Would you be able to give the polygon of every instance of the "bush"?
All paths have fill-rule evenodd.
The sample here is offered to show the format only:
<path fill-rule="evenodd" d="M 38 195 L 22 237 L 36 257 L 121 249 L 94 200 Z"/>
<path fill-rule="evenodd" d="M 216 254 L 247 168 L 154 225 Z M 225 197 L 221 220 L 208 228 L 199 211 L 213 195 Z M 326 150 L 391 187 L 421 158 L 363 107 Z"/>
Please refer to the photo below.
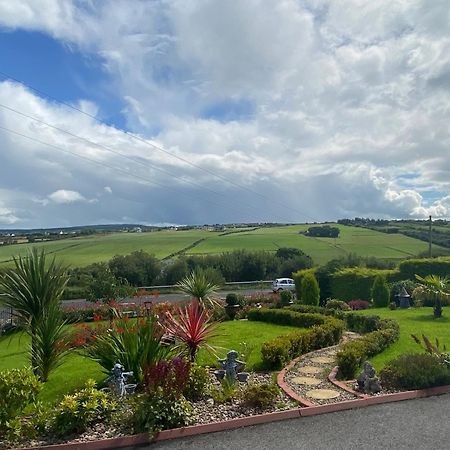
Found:
<path fill-rule="evenodd" d="M 396 302 L 390 302 L 389 305 L 389 309 L 391 310 L 395 310 L 397 309 L 397 305 Z"/>
<path fill-rule="evenodd" d="M 399 267 L 400 279 L 406 279 L 415 280 L 415 276 L 418 275 L 424 277 L 432 274 L 443 277 L 447 276 L 450 272 L 450 257 L 439 257 L 437 258 L 411 259 L 400 262 Z"/>
<path fill-rule="evenodd" d="M 247 385 L 242 394 L 242 403 L 246 406 L 250 407 L 263 408 L 267 408 L 273 406 L 279 395 L 279 390 L 278 386 L 272 383 L 265 383 L 261 384 L 251 384 Z"/>
<path fill-rule="evenodd" d="M 370 332 L 359 339 L 346 343 L 337 354 L 337 361 L 339 368 L 340 375 L 347 380 L 355 377 L 356 373 L 365 360 L 381 352 L 394 342 L 398 340 L 400 333 L 398 323 L 392 320 L 379 320 L 378 325 L 378 330 Z"/>
<path fill-rule="evenodd" d="M 343 321 L 330 317 L 318 314 L 303 314 L 286 309 L 259 309 L 248 312 L 248 319 L 278 324 L 296 326 L 304 328 L 312 328 L 309 330 L 303 330 L 278 337 L 263 344 L 261 350 L 263 362 L 267 368 L 274 369 L 280 368 L 291 359 L 313 350 L 338 343 L 342 335 L 344 327 Z"/>
<path fill-rule="evenodd" d="M 90 426 L 99 422 L 103 422 L 108 419 L 117 406 L 116 400 L 111 395 L 96 389 L 94 380 L 88 380 L 85 388 L 71 395 L 65 395 L 62 401 L 56 407 L 52 428 L 58 435 L 63 436 L 73 433 L 82 433 Z"/>
<path fill-rule="evenodd" d="M 390 389 L 423 389 L 450 384 L 450 371 L 448 367 L 440 362 L 440 360 L 434 356 L 427 354 L 405 354 L 389 362 L 380 372 L 380 376 L 383 387 Z"/>
<path fill-rule="evenodd" d="M 373 302 L 376 307 L 387 307 L 389 302 L 390 294 L 389 288 L 387 284 L 386 280 L 382 275 L 377 275 L 374 280 L 371 292 L 371 297 Z"/>
<path fill-rule="evenodd" d="M 375 278 L 380 275 L 385 277 L 387 280 L 394 281 L 399 274 L 393 270 L 380 270 L 357 267 L 349 268 L 342 268 L 339 270 L 332 274 L 330 282 L 331 293 L 333 297 L 346 301 L 359 298 L 365 300 L 370 300 L 372 297 L 371 293 Z"/>
<path fill-rule="evenodd" d="M 167 429 L 182 427 L 189 425 L 193 422 L 194 412 L 191 404 L 183 397 L 177 399 L 173 398 L 167 398 L 159 388 L 157 391 L 151 394 L 140 395 L 133 399 L 132 406 L 133 411 L 132 416 L 132 425 L 134 433 L 148 432 L 153 433 Z"/>
<path fill-rule="evenodd" d="M 209 391 L 211 386 L 211 381 L 210 376 L 208 370 L 204 367 L 200 366 L 196 364 L 192 364 L 188 380 L 183 392 L 184 396 L 189 400 L 195 401 L 200 399 L 204 397 Z"/>
<path fill-rule="evenodd" d="M 334 299 L 331 299 L 326 302 L 326 306 L 325 307 L 329 309 L 341 310 L 342 311 L 347 311 L 351 309 L 347 303 L 346 302 Z"/>
<path fill-rule="evenodd" d="M 318 305 L 320 297 L 320 291 L 318 283 L 316 277 L 311 273 L 309 273 L 304 275 L 301 281 L 300 288 L 300 294 L 299 299 L 300 303 L 308 305 Z"/>
<path fill-rule="evenodd" d="M 32 369 L 17 369 L 5 370 L 0 372 L 0 430 L 7 428 L 7 423 L 19 415 L 26 406 L 36 401 L 37 396 L 41 388 L 41 384 L 38 379 L 31 370 Z"/>
<path fill-rule="evenodd" d="M 371 303 L 367 301 L 363 300 L 352 300 L 348 302 L 348 306 L 353 310 L 363 310 L 367 309 L 371 307 Z"/>
<path fill-rule="evenodd" d="M 291 292 L 287 290 L 282 290 L 280 293 L 280 301 L 281 305 L 290 305 L 292 302 L 292 297 L 293 297 Z"/>

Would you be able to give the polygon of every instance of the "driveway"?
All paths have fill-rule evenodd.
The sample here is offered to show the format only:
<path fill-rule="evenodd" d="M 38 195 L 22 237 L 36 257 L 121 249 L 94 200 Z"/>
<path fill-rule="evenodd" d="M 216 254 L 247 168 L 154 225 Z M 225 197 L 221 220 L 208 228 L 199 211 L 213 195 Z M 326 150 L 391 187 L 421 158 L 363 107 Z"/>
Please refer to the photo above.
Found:
<path fill-rule="evenodd" d="M 196 450 L 228 450 L 232 449 L 271 450 L 309 449 L 314 450 L 362 450 L 400 449 L 417 450 L 450 450 L 450 394 L 437 397 L 406 401 L 310 417 L 295 419 L 182 439 L 157 443 L 134 449 L 165 450 L 191 449 Z"/>

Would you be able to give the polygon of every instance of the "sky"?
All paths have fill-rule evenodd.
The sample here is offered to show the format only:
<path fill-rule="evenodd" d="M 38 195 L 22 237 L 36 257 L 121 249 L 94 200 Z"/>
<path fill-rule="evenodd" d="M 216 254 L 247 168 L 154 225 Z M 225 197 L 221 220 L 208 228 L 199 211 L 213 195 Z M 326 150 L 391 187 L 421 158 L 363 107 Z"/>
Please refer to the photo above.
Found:
<path fill-rule="evenodd" d="M 108 223 L 187 224 L 246 222 L 310 222 L 352 217 L 401 218 L 450 218 L 450 1 L 444 0 L 75 0 L 0 0 L 0 228 L 58 227 Z"/>

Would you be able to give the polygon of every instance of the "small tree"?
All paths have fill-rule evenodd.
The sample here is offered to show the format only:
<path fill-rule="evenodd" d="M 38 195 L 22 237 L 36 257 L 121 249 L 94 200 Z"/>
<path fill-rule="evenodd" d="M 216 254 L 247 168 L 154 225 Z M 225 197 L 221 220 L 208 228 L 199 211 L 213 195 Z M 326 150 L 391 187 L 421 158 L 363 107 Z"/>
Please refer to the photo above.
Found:
<path fill-rule="evenodd" d="M 376 307 L 387 307 L 389 303 L 390 295 L 390 291 L 387 283 L 385 278 L 381 275 L 377 275 L 374 280 L 371 292 L 372 301 Z"/>
<path fill-rule="evenodd" d="M 434 300 L 434 304 L 433 311 L 435 318 L 440 318 L 442 315 L 442 298 L 445 294 L 449 292 L 450 288 L 450 282 L 449 278 L 445 277 L 441 277 L 436 275 L 430 275 L 423 277 L 416 275 L 416 279 L 418 280 L 428 293 Z"/>
<path fill-rule="evenodd" d="M 300 288 L 300 303 L 308 305 L 319 305 L 320 293 L 319 285 L 315 276 L 311 273 L 306 273 L 303 277 L 301 281 Z"/>

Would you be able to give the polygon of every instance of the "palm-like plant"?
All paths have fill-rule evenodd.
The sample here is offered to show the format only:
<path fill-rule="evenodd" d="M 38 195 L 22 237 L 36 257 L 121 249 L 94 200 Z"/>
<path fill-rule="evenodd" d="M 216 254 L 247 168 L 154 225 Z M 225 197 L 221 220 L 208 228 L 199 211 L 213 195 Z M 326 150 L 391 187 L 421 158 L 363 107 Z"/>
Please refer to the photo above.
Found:
<path fill-rule="evenodd" d="M 443 295 L 449 292 L 450 288 L 450 279 L 447 277 L 442 277 L 435 275 L 430 275 L 423 277 L 416 275 L 416 278 L 423 286 L 434 299 L 434 308 L 433 306 L 434 317 L 438 318 L 442 316 L 442 307 L 441 300 Z"/>
<path fill-rule="evenodd" d="M 203 307 L 210 306 L 215 306 L 217 302 L 214 299 L 218 286 L 209 280 L 206 274 L 203 270 L 197 270 L 192 272 L 179 282 L 177 286 L 181 291 L 189 295 L 193 299 L 197 299 Z"/>
<path fill-rule="evenodd" d="M 207 348 L 211 350 L 214 349 L 206 342 L 215 335 L 215 323 L 210 321 L 210 316 L 207 310 L 202 307 L 197 299 L 193 299 L 184 309 L 178 307 L 174 317 L 170 312 L 166 316 L 166 323 L 167 331 L 175 337 L 176 341 L 179 341 L 186 351 L 191 361 L 194 361 L 199 349 L 203 347 Z"/>
<path fill-rule="evenodd" d="M 44 250 L 39 251 L 35 248 L 25 257 L 14 258 L 14 268 L 0 275 L 0 286 L 3 292 L 2 302 L 13 310 L 14 314 L 31 338 L 31 363 L 34 373 L 46 381 L 49 371 L 56 365 L 63 352 L 60 343 L 63 333 L 62 329 L 63 321 L 60 309 L 60 301 L 68 280 L 67 269 L 56 262 L 54 258 L 48 263 Z"/>

